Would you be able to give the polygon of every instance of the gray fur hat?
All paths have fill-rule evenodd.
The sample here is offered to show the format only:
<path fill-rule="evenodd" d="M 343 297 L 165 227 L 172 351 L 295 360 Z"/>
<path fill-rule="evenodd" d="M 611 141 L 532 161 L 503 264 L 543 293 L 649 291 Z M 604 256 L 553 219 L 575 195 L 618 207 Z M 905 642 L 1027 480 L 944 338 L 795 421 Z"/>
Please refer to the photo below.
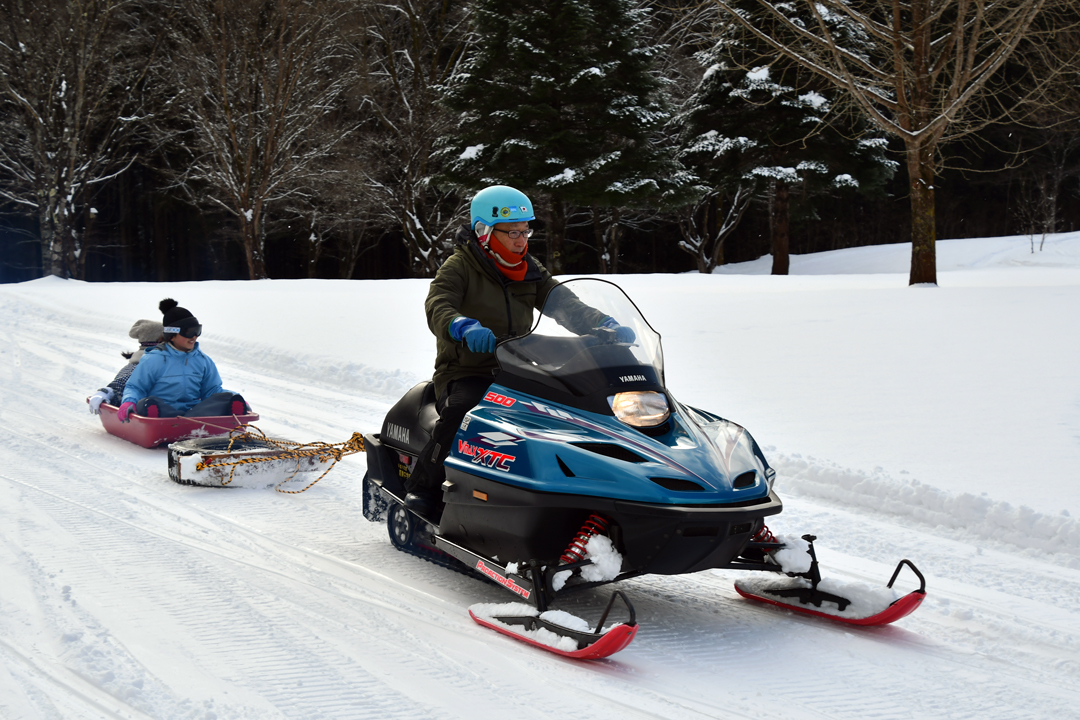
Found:
<path fill-rule="evenodd" d="M 144 319 L 140 319 L 135 322 L 129 332 L 128 336 L 141 342 L 141 343 L 160 342 L 163 335 L 163 323 L 159 321 L 155 321 Z"/>

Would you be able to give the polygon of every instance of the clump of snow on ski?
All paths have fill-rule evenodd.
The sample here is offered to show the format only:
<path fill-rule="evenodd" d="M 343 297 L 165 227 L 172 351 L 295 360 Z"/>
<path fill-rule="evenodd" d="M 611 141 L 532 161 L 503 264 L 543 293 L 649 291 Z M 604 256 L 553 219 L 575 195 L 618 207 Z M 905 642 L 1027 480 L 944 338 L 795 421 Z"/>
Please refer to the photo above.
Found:
<path fill-rule="evenodd" d="M 843 581 L 824 577 L 818 585 L 819 590 L 851 600 L 843 612 L 839 610 L 836 602 L 823 601 L 820 607 L 812 605 L 802 606 L 815 612 L 847 619 L 864 619 L 878 614 L 900 599 L 901 594 L 893 589 L 854 581 Z M 810 588 L 810 582 L 803 578 L 778 578 L 742 578 L 736 582 L 736 587 L 740 592 L 768 599 L 773 598 L 777 603 L 787 606 L 797 605 L 798 601 L 793 598 L 785 598 L 772 595 L 769 590 L 781 590 L 797 588 Z"/>
<path fill-rule="evenodd" d="M 811 557 L 809 553 L 809 543 L 798 536 L 777 535 L 776 540 L 785 546 L 771 554 L 774 560 L 780 565 L 784 572 L 797 573 L 805 573 L 811 569 Z"/>
<path fill-rule="evenodd" d="M 584 557 L 593 563 L 581 568 L 580 573 L 583 579 L 589 582 L 601 582 L 615 579 L 621 571 L 623 558 L 615 548 L 609 537 L 602 535 L 595 535 L 590 537 L 585 546 L 586 553 Z M 565 570 L 555 573 L 552 579 L 552 587 L 555 592 L 560 591 L 572 575 L 572 570 Z"/>
<path fill-rule="evenodd" d="M 538 628 L 534 630 L 527 630 L 519 626 L 513 626 L 500 621 L 497 617 L 536 617 L 541 614 L 532 606 L 521 603 L 505 603 L 503 604 L 476 604 L 469 607 L 470 615 L 478 622 L 508 635 L 515 636 L 528 640 L 533 644 L 545 646 L 567 653 L 579 650 L 578 642 L 572 638 L 561 636 L 545 628 Z M 588 624 L 578 618 L 585 626 L 585 631 L 589 631 Z M 569 613 L 564 612 L 560 615 L 572 617 Z"/>
<path fill-rule="evenodd" d="M 601 659 L 617 652 L 630 644 L 637 632 L 637 625 L 630 626 L 617 624 L 606 627 L 597 636 L 596 641 L 581 647 L 578 641 L 571 637 L 564 636 L 543 627 L 530 631 L 519 625 L 511 625 L 499 620 L 500 617 L 537 617 L 546 622 L 579 633 L 591 633 L 591 626 L 583 619 L 561 610 L 551 610 L 540 613 L 534 607 L 521 603 L 505 603 L 501 604 L 476 604 L 469 607 L 470 616 L 479 624 L 524 642 L 569 658 L 580 659 Z"/>
<path fill-rule="evenodd" d="M 568 612 L 560 610 L 550 610 L 541 613 L 539 617 L 547 622 L 561 626 L 579 632 L 591 632 L 592 629 L 588 622 L 583 619 Z"/>
<path fill-rule="evenodd" d="M 582 578 L 590 582 L 599 582 L 615 579 L 621 571 L 622 565 L 622 556 L 615 548 L 609 537 L 602 535 L 593 535 L 586 544 L 586 558 L 592 561 L 592 564 L 581 568 Z"/>
<path fill-rule="evenodd" d="M 812 587 L 810 580 L 802 577 L 754 577 L 740 579 L 735 583 L 737 592 L 746 597 L 813 614 L 830 616 L 849 622 L 873 621 L 864 624 L 882 624 L 893 621 L 910 613 L 921 603 L 921 597 L 913 597 L 891 613 L 885 612 L 905 596 L 896 589 L 857 581 L 847 581 L 823 576 L 816 587 L 820 591 L 846 599 L 850 602 L 842 611 L 837 602 L 824 600 L 820 606 L 800 603 L 795 597 L 776 595 L 773 591 Z M 809 543 L 800 537 L 777 535 L 777 540 L 785 545 L 771 554 L 785 573 L 805 573 L 811 569 Z"/>

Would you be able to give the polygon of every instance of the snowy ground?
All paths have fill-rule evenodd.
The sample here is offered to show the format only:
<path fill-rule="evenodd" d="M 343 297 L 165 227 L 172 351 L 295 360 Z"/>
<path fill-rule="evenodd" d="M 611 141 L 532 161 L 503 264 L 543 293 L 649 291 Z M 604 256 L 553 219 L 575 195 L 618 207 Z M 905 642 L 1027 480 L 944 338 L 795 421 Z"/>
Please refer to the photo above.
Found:
<path fill-rule="evenodd" d="M 631 647 L 603 662 L 568 662 L 473 624 L 464 609 L 472 603 L 511 601 L 504 591 L 392 550 L 384 528 L 360 517 L 363 456 L 349 458 L 304 495 L 183 487 L 168 481 L 165 450 L 145 450 L 105 434 L 84 399 L 119 369 L 133 320 L 158 317 L 157 301 L 170 295 L 196 314 L 207 329 L 201 346 L 216 359 L 229 388 L 242 391 L 260 414 L 265 432 L 299 441 L 345 441 L 353 431 L 376 431 L 390 403 L 429 372 L 434 348 L 422 316 L 425 281 L 289 281 L 98 285 L 50 279 L 0 287 L 0 718 L 564 718 L 1080 718 L 1080 405 L 1080 234 L 1053 236 L 1034 254 L 1026 237 L 939 242 L 939 287 L 906 287 L 908 246 L 866 248 L 793 258 L 791 277 L 768 277 L 768 258 L 710 275 L 616 277 L 663 337 L 670 389 L 681 400 L 744 423 L 777 466 L 786 511 L 769 525 L 780 534 L 815 532 L 827 576 L 884 583 L 900 557 L 912 558 L 927 575 L 929 596 L 920 611 L 890 627 L 853 630 L 738 599 L 728 571 L 626 581 L 642 628 Z M 606 590 L 572 597 L 566 609 L 594 621 Z"/>

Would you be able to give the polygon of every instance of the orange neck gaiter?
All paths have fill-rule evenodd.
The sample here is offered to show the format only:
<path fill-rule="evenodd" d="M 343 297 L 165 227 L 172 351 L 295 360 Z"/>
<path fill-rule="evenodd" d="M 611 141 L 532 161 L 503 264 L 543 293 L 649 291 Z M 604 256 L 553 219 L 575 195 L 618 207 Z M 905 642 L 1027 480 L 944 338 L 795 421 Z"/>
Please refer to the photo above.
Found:
<path fill-rule="evenodd" d="M 477 239 L 488 256 L 492 258 L 500 272 L 510 279 L 516 281 L 523 280 L 527 271 L 527 264 L 525 260 L 525 255 L 527 251 L 527 244 L 520 256 L 507 250 L 499 243 L 492 243 L 488 234 Z"/>

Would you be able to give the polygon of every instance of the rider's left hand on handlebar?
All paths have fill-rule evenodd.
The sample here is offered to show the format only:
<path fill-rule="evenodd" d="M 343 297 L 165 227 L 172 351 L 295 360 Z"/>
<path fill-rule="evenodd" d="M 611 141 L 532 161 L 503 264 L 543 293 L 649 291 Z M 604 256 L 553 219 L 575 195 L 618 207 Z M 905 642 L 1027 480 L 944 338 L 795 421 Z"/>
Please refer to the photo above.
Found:
<path fill-rule="evenodd" d="M 615 331 L 615 338 L 617 342 L 629 344 L 636 340 L 636 333 L 629 327 L 620 325 L 614 318 L 608 317 L 599 327 Z"/>

